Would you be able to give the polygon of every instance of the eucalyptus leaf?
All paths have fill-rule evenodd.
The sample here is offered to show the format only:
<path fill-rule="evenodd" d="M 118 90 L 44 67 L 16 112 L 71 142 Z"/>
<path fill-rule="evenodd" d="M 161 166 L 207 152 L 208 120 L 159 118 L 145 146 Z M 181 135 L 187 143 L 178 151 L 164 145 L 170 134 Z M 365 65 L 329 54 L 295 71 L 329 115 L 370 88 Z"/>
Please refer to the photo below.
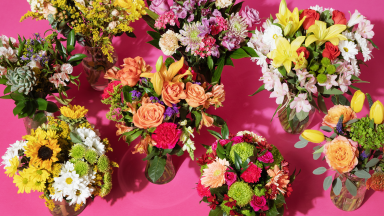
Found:
<path fill-rule="evenodd" d="M 323 189 L 326 190 L 331 186 L 332 182 L 332 176 L 329 176 L 325 178 L 323 184 Z"/>
<path fill-rule="evenodd" d="M 318 154 L 323 152 L 324 148 L 324 146 L 322 146 L 322 147 L 316 150 L 313 154 Z"/>
<path fill-rule="evenodd" d="M 70 137 L 72 142 L 75 143 L 83 143 L 83 142 L 81 138 L 77 133 L 71 132 L 70 133 Z"/>
<path fill-rule="evenodd" d="M 299 141 L 293 146 L 296 148 L 302 148 L 306 147 L 309 142 L 307 141 Z"/>
<path fill-rule="evenodd" d="M 375 166 L 380 160 L 377 158 L 372 158 L 366 165 L 365 167 L 368 168 Z"/>
<path fill-rule="evenodd" d="M 357 189 L 355 184 L 353 183 L 347 178 L 345 184 L 347 189 L 351 195 L 356 196 L 357 194 Z"/>
<path fill-rule="evenodd" d="M 316 169 L 313 171 L 313 174 L 318 175 L 320 175 L 326 172 L 328 170 L 324 167 L 320 167 Z"/>
<path fill-rule="evenodd" d="M 303 121 L 304 119 L 308 117 L 309 113 L 308 112 L 304 112 L 302 109 L 299 113 L 296 113 L 296 115 L 299 120 L 299 121 Z"/>
<path fill-rule="evenodd" d="M 371 177 L 371 175 L 367 172 L 364 170 L 359 170 L 354 173 L 357 177 L 362 178 L 363 178 L 367 179 Z"/>
<path fill-rule="evenodd" d="M 345 124 L 348 125 L 352 124 L 358 121 L 360 120 L 358 119 L 353 119 L 349 121 Z"/>
<path fill-rule="evenodd" d="M 321 154 L 322 153 L 316 153 L 318 154 L 313 154 L 313 159 L 316 160 L 320 158 Z"/>
<path fill-rule="evenodd" d="M 336 183 L 333 188 L 333 192 L 337 195 L 339 195 L 341 191 L 342 187 L 342 183 L 340 179 L 341 178 L 336 178 Z"/>
<path fill-rule="evenodd" d="M 332 132 L 333 130 L 331 127 L 327 126 L 321 126 L 320 129 L 327 132 Z"/>

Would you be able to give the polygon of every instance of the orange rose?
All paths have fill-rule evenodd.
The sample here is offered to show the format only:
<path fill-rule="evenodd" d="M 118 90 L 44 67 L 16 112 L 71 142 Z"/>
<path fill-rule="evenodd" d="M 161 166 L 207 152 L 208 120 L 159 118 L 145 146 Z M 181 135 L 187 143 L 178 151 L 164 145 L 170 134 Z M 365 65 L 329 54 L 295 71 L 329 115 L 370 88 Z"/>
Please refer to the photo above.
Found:
<path fill-rule="evenodd" d="M 356 113 L 348 106 L 339 105 L 335 105 L 335 106 L 329 109 L 328 112 L 328 113 L 323 119 L 322 125 L 324 126 L 328 126 L 332 128 L 335 128 L 341 115 L 345 116 L 344 117 L 343 123 L 345 124 L 347 122 L 353 119 L 356 119 L 357 117 Z"/>
<path fill-rule="evenodd" d="M 151 66 L 146 64 L 146 63 L 142 57 L 135 57 L 134 59 L 130 58 L 127 58 L 123 59 L 123 63 L 125 64 L 121 65 L 124 67 L 128 65 L 128 66 L 132 66 L 136 68 L 141 70 L 142 73 L 148 73 L 152 71 L 152 67 Z"/>
<path fill-rule="evenodd" d="M 189 82 L 186 85 L 186 100 L 189 106 L 190 105 L 192 107 L 197 107 L 201 105 L 204 105 L 206 100 L 208 99 L 208 96 L 207 96 L 203 87 L 197 84 L 193 84 Z"/>
<path fill-rule="evenodd" d="M 338 137 L 331 141 L 332 142 L 327 142 L 324 146 L 324 151 L 325 157 L 328 164 L 332 169 L 336 170 L 341 173 L 345 173 L 351 171 L 358 163 L 358 158 L 359 152 L 357 148 L 358 144 L 357 142 L 348 139 L 342 136 L 338 136 Z"/>
<path fill-rule="evenodd" d="M 165 84 L 162 90 L 162 98 L 164 102 L 167 106 L 172 107 L 172 104 L 176 104 L 180 102 L 180 99 L 186 99 L 186 95 L 184 91 L 184 83 L 180 82 L 176 83 L 170 84 Z"/>
<path fill-rule="evenodd" d="M 135 126 L 144 129 L 146 129 L 159 126 L 163 121 L 164 116 L 165 108 L 164 106 L 158 103 L 146 103 L 146 102 L 142 104 L 142 105 L 137 111 L 137 113 L 133 115 L 133 122 Z"/>
<path fill-rule="evenodd" d="M 130 58 L 126 58 L 122 61 L 124 62 L 122 70 L 118 71 L 116 75 L 117 78 L 121 81 L 124 86 L 127 85 L 131 87 L 135 86 L 140 79 L 140 74 L 143 73 L 147 73 L 151 72 L 152 68 L 151 66 L 146 64 L 142 57 L 135 57 L 134 59 Z M 112 71 L 109 70 L 106 75 L 106 77 L 113 77 Z"/>
<path fill-rule="evenodd" d="M 119 68 L 115 66 L 113 67 L 112 68 L 108 70 L 104 76 L 105 79 L 112 79 L 116 80 L 118 79 L 116 75 L 117 75 L 118 69 Z"/>

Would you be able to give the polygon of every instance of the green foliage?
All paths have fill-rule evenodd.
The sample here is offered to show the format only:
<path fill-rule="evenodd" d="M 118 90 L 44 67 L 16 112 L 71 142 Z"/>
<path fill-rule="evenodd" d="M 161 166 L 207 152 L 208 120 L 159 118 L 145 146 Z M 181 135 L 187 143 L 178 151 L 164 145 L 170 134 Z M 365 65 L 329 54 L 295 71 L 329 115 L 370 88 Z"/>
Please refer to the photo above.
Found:
<path fill-rule="evenodd" d="M 254 193 L 255 195 L 260 197 L 265 195 L 266 191 L 265 187 L 261 184 L 257 184 L 259 185 L 256 185 L 254 189 Z"/>
<path fill-rule="evenodd" d="M 370 127 L 370 121 L 369 117 L 363 117 L 358 121 L 352 124 L 351 127 L 350 135 L 352 140 L 357 142 L 365 149 L 369 149 L 376 150 L 382 147 L 382 143 L 384 143 L 384 124 L 376 125 L 375 129 Z"/>
<path fill-rule="evenodd" d="M 246 183 L 238 181 L 232 184 L 228 192 L 228 196 L 236 200 L 237 201 L 236 204 L 241 207 L 247 205 L 251 200 L 254 194 L 254 193 L 250 186 Z"/>
<path fill-rule="evenodd" d="M 223 211 L 226 212 L 229 216 L 230 211 L 234 209 L 234 207 L 232 207 L 232 208 L 225 205 L 225 204 L 229 202 L 230 201 L 223 201 L 220 206 Z"/>
<path fill-rule="evenodd" d="M 272 144 L 273 148 L 271 152 L 273 156 L 274 161 L 271 165 L 271 167 L 274 167 L 276 165 L 280 165 L 281 163 L 284 159 L 283 157 L 277 148 L 273 145 Z"/>
<path fill-rule="evenodd" d="M 235 162 L 235 152 L 238 154 L 241 159 L 241 161 L 245 161 L 250 157 L 254 155 L 254 148 L 256 148 L 252 145 L 244 142 L 242 143 L 235 144 L 234 147 L 233 145 L 230 151 L 230 158 L 233 163 Z"/>

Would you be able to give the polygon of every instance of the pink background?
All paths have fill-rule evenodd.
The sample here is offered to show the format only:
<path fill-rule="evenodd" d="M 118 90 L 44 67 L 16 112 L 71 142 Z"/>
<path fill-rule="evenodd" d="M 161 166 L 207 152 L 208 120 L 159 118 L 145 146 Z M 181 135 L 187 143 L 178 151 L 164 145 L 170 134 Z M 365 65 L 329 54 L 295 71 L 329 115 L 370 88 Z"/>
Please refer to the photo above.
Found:
<path fill-rule="evenodd" d="M 81 76 L 80 92 L 75 87 L 67 93 L 71 97 L 75 97 L 73 103 L 86 106 L 89 110 L 88 118 L 101 132 L 103 137 L 109 137 L 115 152 L 109 154 L 111 159 L 118 162 L 120 166 L 113 175 L 113 188 L 111 193 L 104 198 L 98 197 L 90 203 L 81 215 L 157 215 L 161 216 L 192 215 L 207 215 L 210 209 L 205 203 L 199 204 L 200 199 L 195 189 L 199 176 L 199 166 L 186 155 L 173 158 L 177 173 L 175 179 L 168 184 L 161 186 L 148 183 L 144 176 L 145 162 L 142 161 L 143 155 L 131 155 L 133 145 L 128 147 L 123 140 L 118 141 L 115 135 L 116 130 L 113 122 L 106 119 L 107 106 L 101 103 L 101 93 L 91 89 L 84 76 Z M 224 107 L 209 112 L 225 118 L 232 133 L 242 130 L 251 130 L 265 137 L 279 148 L 285 159 L 289 161 L 292 171 L 296 168 L 302 170 L 293 186 L 294 192 L 287 201 L 288 207 L 285 215 L 334 215 L 347 214 L 334 207 L 329 197 L 330 191 L 323 191 L 322 183 L 326 175 L 316 176 L 312 174 L 313 170 L 321 166 L 327 167 L 325 161 L 314 161 L 311 155 L 313 144 L 303 149 L 295 149 L 293 145 L 298 141 L 298 135 L 287 134 L 281 129 L 278 119 L 270 120 L 276 108 L 275 99 L 269 99 L 269 92 L 263 92 L 253 97 L 249 97 L 262 83 L 258 81 L 261 74 L 260 68 L 248 59 L 234 60 L 236 68 L 226 67 L 223 73 L 223 81 L 227 92 Z M 324 7 L 332 7 L 347 13 L 357 9 L 375 24 L 375 33 L 374 42 L 384 50 L 384 42 L 379 39 L 384 37 L 384 16 L 383 11 L 384 1 L 380 0 L 363 1 L 359 0 L 340 1 L 330 0 L 317 1 L 301 0 L 287 0 L 290 9 L 297 7 L 304 9 L 320 3 Z M 0 174 L 0 207 L 2 215 L 50 215 L 42 200 L 38 198 L 41 193 L 18 194 L 13 180 L 4 174 Z M 29 37 L 36 32 L 44 33 L 50 27 L 47 21 L 35 21 L 29 20 L 19 23 L 20 17 L 30 8 L 26 0 L 1 1 L 0 10 L 1 34 L 17 38 L 17 34 Z M 142 20 L 133 24 L 138 39 L 131 39 L 125 35 L 114 39 L 113 43 L 119 57 L 119 64 L 126 57 L 142 56 L 153 67 L 161 52 L 145 42 L 151 39 L 145 32 L 151 29 Z M 22 120 L 12 115 L 14 105 L 12 100 L 1 100 L 0 113 L 0 129 L 2 133 L 0 137 L 0 156 L 4 153 L 9 144 L 21 139 L 25 132 Z M 364 92 L 369 92 L 375 100 L 384 100 L 384 89 L 382 83 L 382 60 L 384 56 L 378 49 L 373 51 L 375 58 L 367 63 L 369 67 L 363 66 L 361 78 L 372 83 L 356 85 Z M 364 204 L 357 210 L 347 215 L 378 215 L 382 210 L 383 192 L 367 191 Z M 263 19 L 278 12 L 279 0 L 246 0 L 244 4 L 257 9 Z M 200 144 L 211 144 L 215 139 L 204 130 L 200 135 L 196 134 L 195 140 L 197 148 L 195 155 L 199 158 L 204 151 Z M 317 113 L 311 128 L 318 129 L 323 114 Z M 75 74 L 82 72 L 82 66 L 76 66 Z M 363 112 L 358 114 L 359 118 L 367 113 L 367 103 Z M 78 46 L 77 50 L 82 52 L 83 48 Z M 0 86 L 0 91 L 3 92 L 4 86 Z M 333 171 L 326 174 L 333 175 Z"/>

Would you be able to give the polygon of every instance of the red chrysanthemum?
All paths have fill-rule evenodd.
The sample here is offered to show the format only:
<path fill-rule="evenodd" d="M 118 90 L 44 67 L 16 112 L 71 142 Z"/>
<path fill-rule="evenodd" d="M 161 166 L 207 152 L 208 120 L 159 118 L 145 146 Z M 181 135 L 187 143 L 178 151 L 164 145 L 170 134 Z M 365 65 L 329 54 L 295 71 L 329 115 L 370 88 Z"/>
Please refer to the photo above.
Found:
<path fill-rule="evenodd" d="M 201 184 L 201 180 L 199 180 L 199 182 L 197 186 L 197 191 L 200 197 L 210 197 L 211 195 L 209 188 L 210 187 L 205 187 L 205 186 Z"/>
<path fill-rule="evenodd" d="M 197 163 L 201 166 L 203 166 L 203 165 L 212 163 L 215 159 L 216 157 L 214 153 L 208 153 L 210 154 L 204 153 L 206 154 L 202 155 L 203 156 L 197 159 Z"/>
<path fill-rule="evenodd" d="M 116 81 L 109 83 L 107 87 L 104 89 L 104 93 L 102 94 L 102 98 L 103 100 L 108 98 L 111 97 L 111 93 L 115 92 L 114 91 L 114 87 L 121 83 L 120 81 Z"/>
<path fill-rule="evenodd" d="M 162 124 L 158 126 L 155 130 L 152 135 L 152 139 L 156 142 L 156 147 L 163 149 L 173 149 L 178 141 L 181 134 L 182 133 L 180 129 L 177 129 L 177 125 L 173 123 L 162 123 Z"/>
<path fill-rule="evenodd" d="M 240 177 L 246 182 L 249 183 L 256 183 L 260 180 L 259 179 L 261 176 L 262 169 L 255 165 L 254 163 L 250 162 L 248 163 L 249 167 L 242 173 Z"/>
<path fill-rule="evenodd" d="M 290 184 L 288 184 L 286 189 L 286 193 L 284 194 L 285 198 L 287 198 L 292 194 L 293 190 L 292 185 Z"/>
<path fill-rule="evenodd" d="M 231 199 L 227 194 L 225 194 L 223 199 L 229 202 L 225 203 L 226 206 L 230 208 L 232 208 L 236 206 L 236 199 L 235 201 L 232 197 Z"/>
<path fill-rule="evenodd" d="M 266 192 L 265 197 L 266 195 L 266 198 L 271 200 L 276 198 L 276 197 L 279 192 L 276 185 L 274 184 L 269 185 L 271 186 L 267 186 L 265 187 L 267 191 Z"/>
<path fill-rule="evenodd" d="M 216 200 L 216 195 L 214 195 L 209 197 L 208 196 L 207 200 L 210 204 L 209 207 L 214 210 L 215 210 L 217 205 L 219 205 L 219 203 L 217 199 Z"/>

